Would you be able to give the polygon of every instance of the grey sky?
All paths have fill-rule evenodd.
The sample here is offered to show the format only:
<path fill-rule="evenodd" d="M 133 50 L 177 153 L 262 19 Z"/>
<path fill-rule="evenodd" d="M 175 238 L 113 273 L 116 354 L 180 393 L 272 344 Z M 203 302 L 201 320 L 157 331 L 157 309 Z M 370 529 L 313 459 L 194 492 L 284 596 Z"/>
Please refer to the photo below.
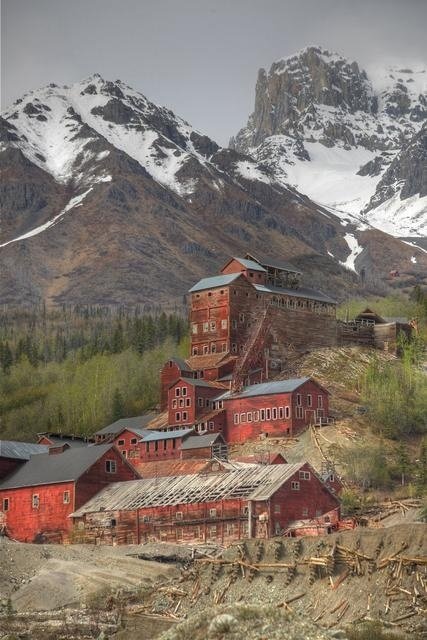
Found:
<path fill-rule="evenodd" d="M 427 0 L 93 0 L 2 0 L 2 107 L 7 106 L 24 92 L 52 82 L 66 84 L 80 80 L 96 72 L 108 79 L 121 79 L 156 103 L 168 106 L 194 126 L 223 144 L 244 124 L 253 107 L 255 82 L 259 66 L 268 67 L 275 59 L 289 55 L 309 44 L 318 44 L 356 60 L 363 66 L 378 65 L 391 59 L 407 64 L 426 63 Z"/>

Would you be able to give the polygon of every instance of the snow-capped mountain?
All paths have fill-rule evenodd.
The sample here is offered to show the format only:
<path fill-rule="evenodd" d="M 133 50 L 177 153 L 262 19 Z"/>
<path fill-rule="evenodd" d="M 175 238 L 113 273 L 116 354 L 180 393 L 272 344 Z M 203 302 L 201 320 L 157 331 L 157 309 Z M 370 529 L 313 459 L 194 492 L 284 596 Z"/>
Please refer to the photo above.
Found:
<path fill-rule="evenodd" d="M 53 85 L 26 94 L 7 110 L 0 121 L 0 151 L 2 230 L 0 245 L 0 298 L 5 302 L 46 300 L 54 302 L 113 303 L 156 305 L 179 301 L 193 280 L 218 267 L 218 262 L 230 255 L 248 250 L 288 258 L 304 271 L 307 284 L 341 296 L 356 286 L 375 291 L 391 269 L 399 268 L 411 282 L 419 281 L 427 266 L 427 254 L 380 232 L 349 214 L 344 222 L 333 211 L 323 208 L 285 183 L 274 167 L 233 149 L 224 149 L 166 108 L 159 107 L 121 81 L 109 82 L 96 75 L 69 87 Z M 364 269 L 363 283 L 356 273 Z"/>
<path fill-rule="evenodd" d="M 377 70 L 372 79 L 356 63 L 318 47 L 308 47 L 297 54 L 273 63 L 268 73 L 263 68 L 259 71 L 256 89 L 255 108 L 246 125 L 229 144 L 232 148 L 251 155 L 268 168 L 280 183 L 291 185 L 315 201 L 333 211 L 345 221 L 349 214 L 396 236 L 425 236 L 427 232 L 427 213 L 426 130 L 423 126 L 427 119 L 427 69 L 391 68 L 381 71 Z M 410 174 L 415 172 L 419 177 L 414 181 Z"/>

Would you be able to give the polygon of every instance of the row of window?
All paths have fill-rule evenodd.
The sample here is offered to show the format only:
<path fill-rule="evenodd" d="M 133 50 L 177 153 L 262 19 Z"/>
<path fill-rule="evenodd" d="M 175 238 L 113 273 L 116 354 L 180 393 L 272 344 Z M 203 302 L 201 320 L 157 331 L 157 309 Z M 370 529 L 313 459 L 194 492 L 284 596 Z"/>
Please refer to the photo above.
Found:
<path fill-rule="evenodd" d="M 217 322 L 214 320 L 201 323 L 202 332 L 205 333 L 212 332 L 216 331 L 217 327 Z M 219 325 L 222 330 L 227 330 L 228 326 L 228 319 L 222 319 Z M 199 326 L 198 323 L 192 323 L 192 333 L 197 334 L 199 330 Z"/>
<path fill-rule="evenodd" d="M 214 341 L 212 343 L 199 346 L 192 346 L 192 355 L 206 355 L 210 353 L 214 353 L 221 352 L 225 353 L 227 350 L 227 344 L 226 342 L 219 344 L 217 350 L 217 345 Z M 237 345 L 236 348 L 237 350 Z"/>
<path fill-rule="evenodd" d="M 39 509 L 40 505 L 40 494 L 33 494 L 31 497 L 31 504 L 33 509 Z M 69 489 L 62 493 L 62 500 L 63 504 L 70 504 L 71 498 Z M 4 498 L 2 502 L 2 507 L 4 512 L 9 511 L 11 504 L 10 498 Z M 51 502 L 51 498 L 49 498 L 49 503 Z"/>
<path fill-rule="evenodd" d="M 119 439 L 117 443 L 119 447 L 125 445 L 125 440 L 123 439 Z M 137 444 L 137 438 L 131 438 L 130 440 L 130 444 Z"/>
<path fill-rule="evenodd" d="M 313 407 L 313 398 L 312 394 L 307 394 L 306 399 L 306 406 L 310 408 Z M 317 407 L 319 408 L 323 408 L 323 396 L 318 394 L 317 399 Z M 297 406 L 301 407 L 303 403 L 302 402 L 302 394 L 297 394 L 296 397 L 296 402 Z"/>
<path fill-rule="evenodd" d="M 233 420 L 235 425 L 248 422 L 262 422 L 266 420 L 289 419 L 291 416 L 290 407 L 288 406 L 282 407 L 264 408 L 257 410 L 239 413 L 234 413 Z"/>

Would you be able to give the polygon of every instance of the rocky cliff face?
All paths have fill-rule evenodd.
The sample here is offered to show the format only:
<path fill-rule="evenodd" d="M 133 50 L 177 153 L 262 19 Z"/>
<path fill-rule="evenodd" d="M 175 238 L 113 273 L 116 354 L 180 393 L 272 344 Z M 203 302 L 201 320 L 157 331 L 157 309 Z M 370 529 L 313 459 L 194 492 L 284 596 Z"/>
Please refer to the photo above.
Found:
<path fill-rule="evenodd" d="M 342 220 L 280 180 L 271 167 L 243 152 L 222 148 L 167 109 L 158 106 L 120 81 L 109 82 L 96 75 L 70 87 L 52 85 L 25 95 L 6 111 L 0 123 L 0 205 L 4 216 L 0 248 L 0 295 L 3 302 L 12 303 L 45 299 L 54 303 L 144 304 L 148 307 L 179 303 L 193 280 L 216 271 L 226 256 L 251 250 L 292 261 L 305 272 L 306 283 L 335 295 L 360 285 L 356 272 L 362 265 L 369 265 L 368 287 L 375 290 L 391 268 L 398 268 L 418 282 L 424 254 L 410 262 L 415 250 L 349 216 L 343 225 Z M 305 142 L 295 140 L 291 152 L 305 157 Z"/>
<path fill-rule="evenodd" d="M 406 220 L 402 223 L 397 219 L 392 223 L 374 214 L 373 210 L 382 200 L 384 193 L 399 194 L 399 200 L 406 201 L 419 185 L 419 180 L 412 180 L 412 188 L 400 190 L 393 187 L 393 172 L 386 171 L 397 156 L 405 153 L 406 174 L 417 171 L 411 162 L 418 162 L 416 154 L 402 152 L 408 145 L 413 148 L 419 145 L 419 132 L 427 117 L 427 73 L 425 69 L 389 69 L 372 80 L 357 64 L 318 47 L 309 47 L 296 55 L 273 63 L 268 73 L 262 68 L 259 73 L 256 87 L 254 113 L 249 117 L 248 124 L 229 142 L 232 148 L 252 155 L 266 166 L 282 184 L 290 184 L 323 205 L 333 208 L 345 220 L 348 213 L 397 235 L 423 235 L 427 229 L 427 214 L 421 217 L 413 210 L 413 202 L 406 202 Z M 427 201 L 422 205 L 427 212 Z M 410 224 L 411 215 L 416 219 Z"/>

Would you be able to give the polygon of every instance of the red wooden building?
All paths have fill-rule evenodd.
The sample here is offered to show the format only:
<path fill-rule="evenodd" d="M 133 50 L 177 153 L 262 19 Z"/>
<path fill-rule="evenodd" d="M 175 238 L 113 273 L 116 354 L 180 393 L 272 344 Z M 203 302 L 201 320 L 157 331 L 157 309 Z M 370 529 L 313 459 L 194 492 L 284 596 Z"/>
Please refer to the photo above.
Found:
<path fill-rule="evenodd" d="M 38 444 L 43 444 L 48 446 L 51 448 L 65 449 L 71 447 L 84 447 L 94 441 L 94 438 L 81 436 L 70 434 L 63 434 L 60 432 L 45 432 L 37 434 L 38 438 L 37 440 Z"/>
<path fill-rule="evenodd" d="M 73 518 L 81 541 L 110 544 L 137 543 L 153 540 L 183 543 L 193 543 L 210 541 L 223 544 L 244 538 L 266 538 L 282 534 L 291 522 L 303 518 L 314 518 L 332 523 L 338 521 L 340 513 L 339 501 L 320 480 L 308 463 L 298 464 L 252 465 L 233 470 L 197 475 L 145 479 L 108 487 L 74 513 Z"/>
<path fill-rule="evenodd" d="M 127 430 L 137 436 L 142 437 L 146 432 L 146 426 L 158 415 L 154 412 L 148 412 L 142 415 L 119 419 L 113 423 L 95 432 L 94 437 L 97 444 L 102 443 L 111 442 L 121 433 Z"/>
<path fill-rule="evenodd" d="M 9 537 L 22 542 L 53 541 L 60 542 L 68 538 L 72 525 L 69 515 L 84 504 L 93 496 L 108 484 L 140 477 L 113 445 L 93 445 L 88 447 L 70 448 L 62 453 L 47 453 L 32 456 L 29 460 L 0 482 L 0 509 L 3 515 L 6 533 Z"/>
<path fill-rule="evenodd" d="M 329 413 L 329 392 L 313 379 L 303 378 L 273 381 L 247 387 L 236 393 L 226 392 L 215 399 L 215 406 L 225 410 L 226 418 L 225 438 L 227 442 L 240 442 L 257 438 L 262 434 L 266 436 L 291 436 L 301 431 L 309 424 L 315 424 L 328 419 Z"/>
<path fill-rule="evenodd" d="M 201 417 L 211 412 L 213 405 L 213 399 L 227 388 L 225 385 L 199 379 L 181 378 L 169 388 L 168 397 L 169 424 L 178 426 L 185 425 L 190 426 L 198 422 Z"/>
<path fill-rule="evenodd" d="M 47 453 L 49 448 L 45 445 L 14 441 L 10 441 L 0 440 L 0 479 L 4 478 L 9 475 L 19 467 L 24 464 L 34 455 Z"/>

